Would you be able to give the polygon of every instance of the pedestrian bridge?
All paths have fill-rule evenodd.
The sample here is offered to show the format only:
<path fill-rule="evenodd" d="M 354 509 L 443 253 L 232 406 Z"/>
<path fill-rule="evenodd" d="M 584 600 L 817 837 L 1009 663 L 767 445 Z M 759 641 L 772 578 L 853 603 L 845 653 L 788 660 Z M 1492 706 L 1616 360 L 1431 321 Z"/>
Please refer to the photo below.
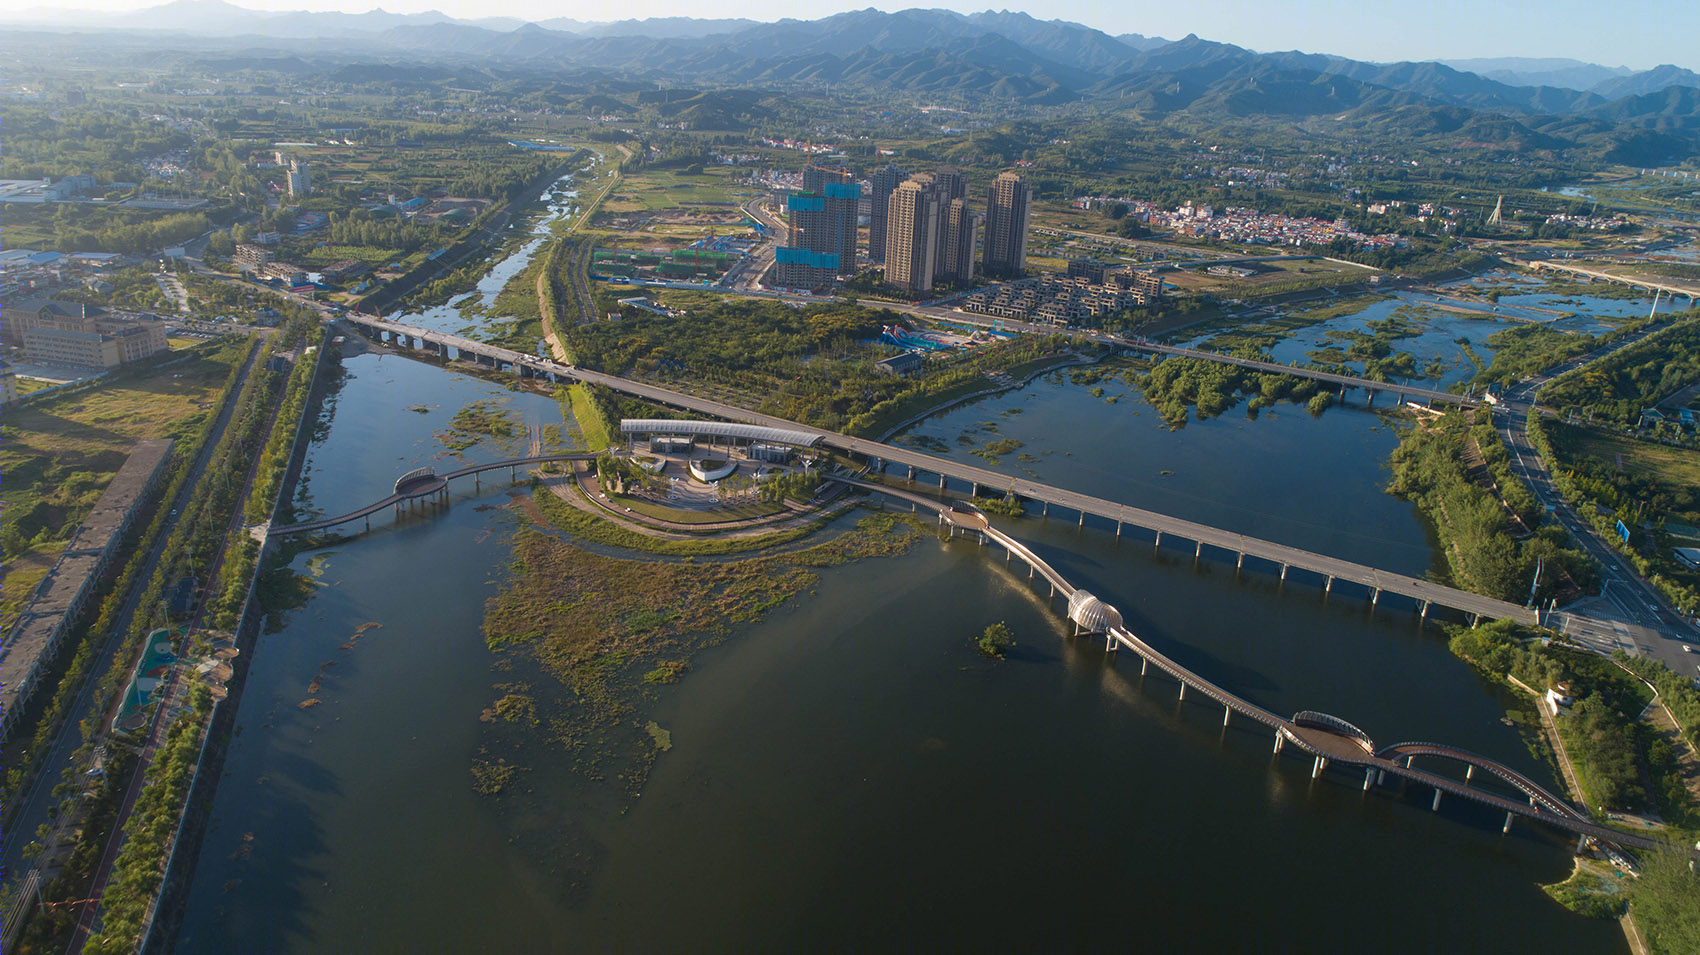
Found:
<path fill-rule="evenodd" d="M 1604 842 L 1650 850 L 1668 849 L 1666 842 L 1601 826 L 1566 801 L 1515 770 L 1485 756 L 1443 744 L 1423 742 L 1399 743 L 1378 748 L 1367 733 L 1337 716 L 1304 710 L 1288 718 L 1266 709 L 1219 686 L 1163 654 L 1128 629 L 1118 611 L 1087 591 L 1074 587 L 1062 574 L 1020 541 L 994 527 L 984 513 L 970 505 L 946 503 L 911 491 L 844 477 L 832 477 L 837 481 L 933 510 L 952 538 L 961 534 L 1002 548 L 1007 565 L 1018 559 L 1027 566 L 1029 580 L 1044 579 L 1051 599 L 1064 598 L 1075 635 L 1104 633 L 1106 653 L 1128 650 L 1139 657 L 1142 680 L 1153 669 L 1177 682 L 1180 701 L 1192 698 L 1222 708 L 1224 729 L 1230 726 L 1234 713 L 1274 730 L 1274 752 L 1278 755 L 1289 742 L 1312 758 L 1313 779 L 1335 766 L 1364 770 L 1363 788 L 1366 792 L 1385 785 L 1388 775 L 1433 789 L 1432 809 L 1438 811 L 1443 794 L 1452 794 L 1505 812 L 1504 832 L 1518 816 Z M 1416 758 L 1465 766 L 1465 780 L 1415 767 Z M 1512 786 L 1519 794 L 1518 798 L 1471 785 L 1478 772 L 1484 772 Z"/>
<path fill-rule="evenodd" d="M 365 529 L 370 530 L 370 516 L 392 508 L 399 514 L 403 508 L 424 499 L 434 498 L 446 504 L 448 483 L 452 480 L 470 476 L 476 478 L 486 472 L 506 469 L 510 470 L 510 481 L 517 479 L 517 469 L 546 463 L 591 460 L 598 455 L 588 453 L 575 452 L 561 454 L 541 455 L 476 464 L 438 475 L 433 467 L 423 467 L 409 471 L 397 478 L 392 495 L 352 511 L 332 517 L 294 524 L 270 527 L 267 533 L 268 537 L 294 536 L 319 532 L 358 520 L 365 520 Z"/>

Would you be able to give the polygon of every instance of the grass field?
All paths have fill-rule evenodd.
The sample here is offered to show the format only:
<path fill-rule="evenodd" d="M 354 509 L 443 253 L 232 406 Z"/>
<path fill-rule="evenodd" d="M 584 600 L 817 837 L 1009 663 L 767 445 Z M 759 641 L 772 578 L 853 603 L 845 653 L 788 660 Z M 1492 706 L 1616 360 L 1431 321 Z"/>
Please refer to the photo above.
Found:
<path fill-rule="evenodd" d="M 46 399 L 41 404 L 8 411 L 0 432 L 0 473 L 6 474 L 0 506 L 4 508 L 8 529 L 30 543 L 27 551 L 8 562 L 3 587 L 4 605 L 0 607 L 0 627 L 9 627 L 19 607 L 15 601 L 27 596 L 138 442 L 146 438 L 179 437 L 192 432 L 214 407 L 231 368 L 246 352 L 246 340 L 230 346 L 209 345 L 181 359 L 137 373 L 119 373 L 93 390 Z"/>
<path fill-rule="evenodd" d="M 688 208 L 687 204 L 708 203 L 736 205 L 743 197 L 757 193 L 755 187 L 731 181 L 740 172 L 732 167 L 711 167 L 699 175 L 685 175 L 677 170 L 643 170 L 625 177 L 602 205 L 602 210 L 613 215 Z M 710 207 L 705 212 L 723 211 Z"/>
<path fill-rule="evenodd" d="M 786 508 L 782 504 L 762 502 L 732 506 L 727 506 L 706 510 L 672 508 L 644 498 L 625 495 L 609 494 L 608 499 L 615 507 L 625 507 L 634 512 L 657 519 L 682 524 L 705 524 L 761 518 L 784 512 Z"/>
<path fill-rule="evenodd" d="M 1593 457 L 1614 467 L 1620 454 L 1625 470 L 1644 474 L 1660 483 L 1673 487 L 1700 485 L 1700 452 L 1640 441 L 1599 431 L 1567 425 L 1557 422 L 1548 422 L 1547 432 L 1557 451 L 1566 458 Z"/>
<path fill-rule="evenodd" d="M 571 416 L 578 428 L 584 448 L 600 452 L 614 443 L 610 431 L 610 425 L 602 415 L 587 387 L 582 384 L 574 384 L 567 387 Z"/>

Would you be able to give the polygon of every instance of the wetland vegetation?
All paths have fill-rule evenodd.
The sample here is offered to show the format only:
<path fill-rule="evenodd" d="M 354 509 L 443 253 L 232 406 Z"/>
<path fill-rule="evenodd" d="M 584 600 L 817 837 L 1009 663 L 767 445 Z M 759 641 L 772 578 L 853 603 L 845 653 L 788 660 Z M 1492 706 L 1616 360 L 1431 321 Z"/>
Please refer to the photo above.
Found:
<path fill-rule="evenodd" d="M 881 513 L 865 515 L 836 536 L 794 551 L 761 553 L 726 561 L 659 560 L 614 556 L 587 549 L 565 536 L 530 527 L 517 532 L 507 580 L 485 610 L 485 641 L 497 654 L 525 654 L 559 683 L 555 690 L 498 687 L 503 693 L 486 713 L 491 720 L 545 727 L 548 741 L 569 753 L 579 771 L 596 780 L 612 775 L 623 781 L 628 799 L 638 795 L 650 761 L 662 745 L 645 712 L 659 686 L 677 682 L 696 653 L 725 639 L 734 626 L 754 621 L 791 598 L 816 586 L 822 569 L 856 561 L 905 553 L 933 529 L 906 515 Z M 513 781 L 514 764 L 482 758 L 472 767 L 475 788 L 492 796 Z M 770 544 L 783 534 L 760 539 Z"/>

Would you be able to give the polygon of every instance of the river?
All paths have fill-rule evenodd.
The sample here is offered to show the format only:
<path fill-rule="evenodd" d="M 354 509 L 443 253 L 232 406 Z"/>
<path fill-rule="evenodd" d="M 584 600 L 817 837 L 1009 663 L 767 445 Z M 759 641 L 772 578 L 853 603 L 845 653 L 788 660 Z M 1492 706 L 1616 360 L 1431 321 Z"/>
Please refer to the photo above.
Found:
<path fill-rule="evenodd" d="M 1346 774 L 1311 780 L 1308 759 L 1271 755 L 1271 737 L 1190 700 L 1093 639 L 1071 640 L 1056 609 L 992 548 L 926 538 L 910 554 L 824 570 L 818 586 L 700 655 L 680 684 L 660 690 L 644 714 L 672 734 L 639 798 L 629 804 L 581 776 L 541 738 L 523 752 L 522 784 L 496 798 L 472 792 L 471 762 L 500 756 L 479 717 L 501 685 L 550 681 L 524 654 L 492 654 L 479 633 L 484 604 L 508 572 L 516 518 L 501 488 L 455 487 L 452 507 L 295 559 L 314 595 L 260 638 L 179 939 L 179 952 L 496 951 L 1130 947 L 1192 951 L 1503 951 L 1513 925 L 1519 950 L 1625 952 L 1617 925 L 1572 917 L 1538 889 L 1568 872 L 1570 840 L 1527 823 L 1502 836 L 1494 812 L 1452 800 L 1431 814 L 1428 791 L 1364 794 Z M 1320 708 L 1357 723 L 1380 742 L 1427 738 L 1464 745 L 1557 784 L 1500 717 L 1504 703 L 1408 612 L 1227 564 L 1057 516 L 998 522 L 1123 613 L 1139 635 L 1230 690 L 1281 713 Z M 1249 421 L 1242 410 L 1173 431 L 1111 379 L 1102 398 L 1058 375 L 921 422 L 908 438 L 958 456 L 999 438 L 1024 442 L 995 465 L 1085 491 L 1416 574 L 1434 558 L 1416 513 L 1380 491 L 1395 433 L 1378 415 L 1337 407 L 1317 418 L 1285 405 Z M 531 424 L 561 423 L 556 403 L 392 356 L 354 358 L 325 433 L 310 451 L 306 504 L 329 513 L 382 496 L 396 474 L 445 452 L 435 434 L 466 400 L 501 401 Z M 1001 619 L 1018 640 L 1007 660 L 987 661 L 973 647 L 982 628 Z M 464 450 L 469 459 L 499 459 L 509 450 L 487 441 Z"/>
<path fill-rule="evenodd" d="M 541 209 L 530 222 L 528 230 L 513 250 L 492 265 L 471 291 L 456 296 L 448 303 L 430 307 L 415 313 L 404 311 L 389 318 L 434 331 L 484 339 L 481 311 L 494 304 L 496 297 L 512 278 L 527 268 L 560 222 L 568 220 L 579 212 L 579 193 L 574 187 L 575 177 L 584 174 L 580 173 L 565 175 L 547 187 L 538 199 Z"/>

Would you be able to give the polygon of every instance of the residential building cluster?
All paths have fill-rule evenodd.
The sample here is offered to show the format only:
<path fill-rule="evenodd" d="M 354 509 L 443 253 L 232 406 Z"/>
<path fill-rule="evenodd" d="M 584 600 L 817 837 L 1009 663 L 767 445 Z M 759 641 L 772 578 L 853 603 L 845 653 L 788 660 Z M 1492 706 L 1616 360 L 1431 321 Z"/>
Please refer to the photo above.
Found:
<path fill-rule="evenodd" d="M 833 145 L 817 143 L 805 140 L 764 138 L 760 140 L 762 144 L 769 147 L 799 151 L 814 155 L 824 155 L 836 152 L 840 147 Z"/>
<path fill-rule="evenodd" d="M 1354 231 L 1347 219 L 1325 220 L 1276 214 L 1264 215 L 1252 209 L 1230 206 L 1218 211 L 1209 205 L 1189 202 L 1174 210 L 1157 210 L 1149 203 L 1130 204 L 1130 216 L 1137 216 L 1140 221 L 1167 228 L 1182 235 L 1241 243 L 1294 246 L 1326 246 L 1343 239 L 1362 249 L 1404 247 L 1408 241 L 1405 237 L 1392 233 L 1370 235 Z"/>
<path fill-rule="evenodd" d="M 1630 220 L 1626 215 L 1618 214 L 1609 216 L 1557 214 L 1546 217 L 1546 225 L 1563 225 L 1575 228 L 1597 231 L 1612 231 L 1627 225 Z"/>
<path fill-rule="evenodd" d="M 778 287 L 812 289 L 858 273 L 858 229 L 865 216 L 868 228 L 867 261 L 885 264 L 885 283 L 912 294 L 927 293 L 937 286 L 970 282 L 974 276 L 976 248 L 983 248 L 982 267 L 988 276 L 1020 275 L 1025 267 L 1031 189 L 1019 173 L 1004 172 L 990 185 L 984 217 L 977 214 L 968 197 L 967 180 L 959 168 L 950 166 L 911 175 L 891 164 L 876 170 L 865 183 L 857 180 L 837 157 L 810 162 L 799 176 L 768 170 L 752 176 L 752 180 L 772 187 L 787 209 L 791 243 L 778 249 L 768 282 Z"/>
<path fill-rule="evenodd" d="M 1162 281 L 1156 274 L 1127 267 L 1116 267 L 1089 259 L 1071 260 L 1067 275 L 1049 274 L 1006 282 L 969 294 L 958 306 L 965 311 L 1028 322 L 1071 325 L 1102 318 L 1155 301 L 1161 296 Z"/>
<path fill-rule="evenodd" d="M 936 285 L 971 281 L 978 224 L 968 203 L 966 180 L 958 168 L 946 165 L 933 172 L 912 175 L 895 184 L 880 211 L 883 215 L 885 283 L 910 293 L 928 292 Z M 881 171 L 882 185 L 903 174 L 890 165 Z M 875 230 L 870 218 L 870 235 Z"/>
<path fill-rule="evenodd" d="M 0 252 L 0 298 L 9 313 L 13 303 L 26 294 L 40 294 L 69 285 L 81 285 L 99 292 L 109 292 L 112 286 L 101 277 L 110 270 L 130 263 L 132 258 L 116 253 L 90 252 L 65 253 L 27 249 L 9 249 Z"/>
<path fill-rule="evenodd" d="M 983 238 L 976 239 L 982 228 L 968 200 L 966 180 L 955 166 L 906 177 L 892 165 L 875 174 L 873 213 L 870 218 L 870 245 L 883 246 L 886 284 L 911 294 L 930 292 L 936 285 L 964 283 L 973 280 L 975 245 L 982 246 L 981 267 L 987 276 L 1019 276 L 1025 269 L 1031 188 L 1018 172 L 1002 172 L 990 185 L 983 222 Z M 890 186 L 889 194 L 882 204 L 879 196 Z"/>
<path fill-rule="evenodd" d="M 1289 173 L 1256 168 L 1237 166 L 1213 169 L 1214 176 L 1225 181 L 1228 187 L 1242 186 L 1253 186 L 1263 188 L 1286 188 L 1290 182 Z"/>

